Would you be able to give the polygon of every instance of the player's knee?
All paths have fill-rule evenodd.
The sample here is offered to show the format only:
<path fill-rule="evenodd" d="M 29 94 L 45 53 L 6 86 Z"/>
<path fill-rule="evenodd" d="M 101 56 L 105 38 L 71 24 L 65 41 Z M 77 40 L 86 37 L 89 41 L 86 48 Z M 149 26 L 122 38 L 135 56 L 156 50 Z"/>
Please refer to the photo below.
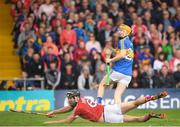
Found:
<path fill-rule="evenodd" d="M 99 85 L 99 87 L 104 85 L 104 81 L 102 80 Z"/>
<path fill-rule="evenodd" d="M 122 84 L 118 84 L 116 89 L 118 92 L 118 94 L 122 95 L 126 89 L 126 86 Z"/>
<path fill-rule="evenodd" d="M 101 81 L 99 86 L 102 87 L 104 87 L 106 83 L 103 79 L 102 81 Z"/>

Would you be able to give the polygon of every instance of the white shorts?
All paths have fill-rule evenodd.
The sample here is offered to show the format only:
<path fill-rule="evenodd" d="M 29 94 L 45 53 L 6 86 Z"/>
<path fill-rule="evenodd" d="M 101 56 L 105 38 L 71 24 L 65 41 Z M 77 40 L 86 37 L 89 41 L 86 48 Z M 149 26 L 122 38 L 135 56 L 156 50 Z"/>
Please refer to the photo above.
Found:
<path fill-rule="evenodd" d="M 104 108 L 104 118 L 105 122 L 112 123 L 123 123 L 123 116 L 121 110 L 121 108 L 116 104 L 112 105 L 105 105 Z"/>
<path fill-rule="evenodd" d="M 126 86 L 127 88 L 130 82 L 132 77 L 127 75 L 125 75 L 121 73 L 114 71 L 112 71 L 110 75 L 111 80 L 115 82 L 117 82 L 121 84 Z"/>

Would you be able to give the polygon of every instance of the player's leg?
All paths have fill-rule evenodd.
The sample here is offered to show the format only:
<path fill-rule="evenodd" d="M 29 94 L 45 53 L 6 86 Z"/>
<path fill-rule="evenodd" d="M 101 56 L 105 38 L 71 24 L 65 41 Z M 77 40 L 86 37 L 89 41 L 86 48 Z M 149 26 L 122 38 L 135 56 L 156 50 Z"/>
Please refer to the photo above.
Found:
<path fill-rule="evenodd" d="M 165 119 L 166 117 L 167 116 L 163 113 L 158 114 L 156 113 L 150 113 L 148 114 L 147 114 L 143 116 L 137 116 L 123 115 L 123 122 L 145 122 L 151 119 L 152 118 Z"/>
<path fill-rule="evenodd" d="M 133 101 L 125 102 L 121 103 L 121 106 L 122 114 L 124 114 L 129 111 L 138 107 L 138 106 L 147 102 L 146 99 L 146 97 L 142 96 L 137 99 Z"/>
<path fill-rule="evenodd" d="M 150 118 L 149 114 L 142 116 L 133 116 L 127 115 L 123 115 L 123 122 L 145 122 L 149 120 Z"/>
<path fill-rule="evenodd" d="M 115 104 L 119 104 L 120 106 L 121 102 L 121 98 L 124 92 L 128 86 L 131 80 L 131 76 L 127 76 L 123 74 L 119 73 L 116 74 L 115 72 L 114 77 L 117 76 L 118 78 L 117 83 L 118 81 L 117 86 L 117 87 L 114 94 L 114 98 Z"/>
<path fill-rule="evenodd" d="M 120 83 L 118 83 L 114 94 L 114 103 L 120 105 L 121 103 L 121 98 L 123 94 L 126 89 L 126 85 L 124 85 Z"/>
<path fill-rule="evenodd" d="M 165 97 L 169 94 L 166 92 L 162 92 L 157 95 L 149 96 L 142 96 L 137 99 L 133 101 L 127 102 L 123 102 L 121 105 L 121 109 L 123 114 L 124 114 L 129 111 L 138 107 L 138 106 L 143 104 L 149 101 L 154 100 Z"/>
<path fill-rule="evenodd" d="M 98 92 L 97 96 L 98 94 L 97 99 L 97 101 L 100 105 L 102 102 L 102 98 L 104 95 L 104 91 L 106 86 L 107 88 L 106 83 L 107 79 L 107 75 L 105 75 L 103 79 L 101 81 L 99 85 Z M 112 80 L 110 80 L 110 84 L 112 84 Z"/>

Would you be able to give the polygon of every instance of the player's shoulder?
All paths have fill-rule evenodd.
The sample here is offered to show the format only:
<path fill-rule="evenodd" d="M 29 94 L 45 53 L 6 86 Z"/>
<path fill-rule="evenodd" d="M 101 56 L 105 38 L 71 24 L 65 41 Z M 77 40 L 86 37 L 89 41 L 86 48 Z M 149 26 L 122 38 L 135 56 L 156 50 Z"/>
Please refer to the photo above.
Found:
<path fill-rule="evenodd" d="M 133 44 L 129 37 L 125 37 L 127 38 L 124 38 L 124 43 L 126 46 L 127 47 L 132 47 L 133 45 Z"/>
<path fill-rule="evenodd" d="M 119 40 L 119 43 L 122 43 L 120 44 L 124 43 L 125 44 L 132 43 L 128 36 L 124 38 Z"/>
<path fill-rule="evenodd" d="M 76 111 L 82 108 L 82 98 L 80 98 L 78 102 L 77 103 L 77 104 L 74 109 Z"/>
<path fill-rule="evenodd" d="M 128 36 L 124 38 L 124 41 L 130 43 L 128 42 L 132 42 L 129 37 L 130 36 Z"/>

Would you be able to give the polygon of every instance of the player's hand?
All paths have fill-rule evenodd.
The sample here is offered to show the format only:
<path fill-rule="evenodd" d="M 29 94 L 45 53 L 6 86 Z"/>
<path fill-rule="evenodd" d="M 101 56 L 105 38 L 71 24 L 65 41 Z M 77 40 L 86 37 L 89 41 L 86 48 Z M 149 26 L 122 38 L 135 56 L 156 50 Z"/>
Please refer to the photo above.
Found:
<path fill-rule="evenodd" d="M 49 112 L 45 115 L 50 118 L 55 117 L 54 112 L 52 110 L 51 112 Z"/>
<path fill-rule="evenodd" d="M 107 65 L 108 64 L 112 62 L 112 59 L 107 58 L 106 61 Z"/>

